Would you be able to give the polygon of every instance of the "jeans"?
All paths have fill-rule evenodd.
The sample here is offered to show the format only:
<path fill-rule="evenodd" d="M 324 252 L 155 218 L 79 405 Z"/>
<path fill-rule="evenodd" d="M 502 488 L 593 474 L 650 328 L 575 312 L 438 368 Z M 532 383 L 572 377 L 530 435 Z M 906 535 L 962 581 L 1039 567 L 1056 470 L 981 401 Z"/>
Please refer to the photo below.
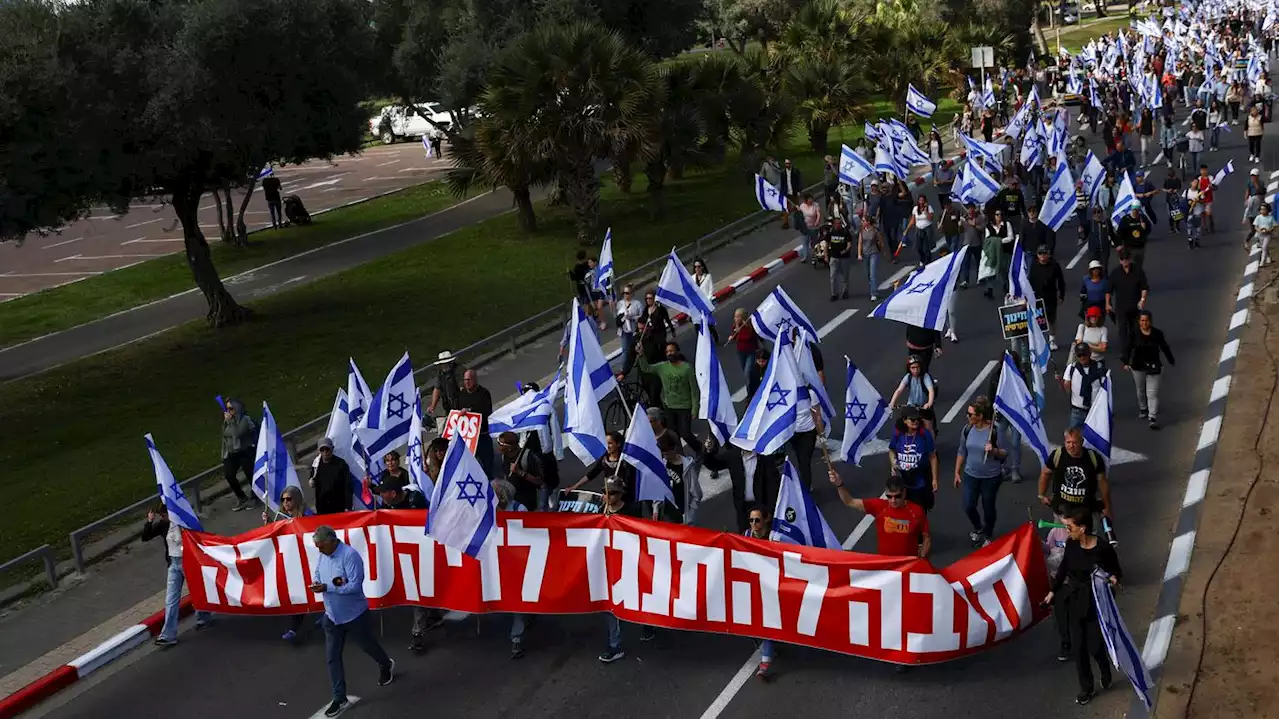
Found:
<path fill-rule="evenodd" d="M 740 365 L 742 368 L 744 375 L 744 380 L 748 378 L 750 374 L 750 370 L 751 366 L 754 362 L 755 354 L 755 350 L 742 350 L 736 350 Z"/>
<path fill-rule="evenodd" d="M 1219 146 L 1219 129 L 1217 125 L 1214 125 L 1209 132 L 1209 147 L 1216 150 Z"/>
<path fill-rule="evenodd" d="M 164 621 L 159 638 L 172 641 L 176 640 L 182 594 L 184 582 L 184 577 L 181 558 L 175 558 L 171 557 L 167 572 Z M 204 624 L 212 619 L 212 613 L 205 611 L 201 611 L 197 613 L 197 624 Z"/>
<path fill-rule="evenodd" d="M 800 245 L 799 255 L 802 262 L 808 262 L 811 258 L 811 253 L 812 243 L 816 235 L 816 230 L 811 230 L 802 226 L 803 239 Z"/>
<path fill-rule="evenodd" d="M 965 472 L 962 481 L 962 494 L 965 513 L 971 523 L 974 533 L 980 533 L 989 539 L 993 536 L 996 516 L 996 498 L 1003 479 L 999 476 L 984 478 L 974 477 Z M 977 507 L 980 498 L 982 503 L 982 512 L 980 517 Z"/>
<path fill-rule="evenodd" d="M 961 282 L 976 285 L 978 272 L 980 261 L 980 248 L 961 246 L 958 251 L 964 253 L 961 262 L 959 273 L 959 278 Z"/>
<path fill-rule="evenodd" d="M 933 246 L 935 242 L 934 237 L 934 227 L 931 225 L 924 228 L 915 228 L 915 243 L 918 256 L 918 260 L 921 265 L 927 265 L 932 259 Z"/>
<path fill-rule="evenodd" d="M 772 640 L 762 640 L 760 647 L 761 659 L 762 662 L 771 662 L 773 657 L 774 649 L 774 645 Z"/>
<path fill-rule="evenodd" d="M 247 480 L 252 480 L 254 459 L 252 450 L 242 450 L 230 453 L 223 459 L 223 469 L 224 477 L 237 499 L 243 502 L 247 497 L 241 487 L 237 476 L 239 472 L 243 471 Z"/>
<path fill-rule="evenodd" d="M 1070 412 L 1068 428 L 1075 428 L 1083 426 L 1086 420 L 1089 409 L 1072 406 Z"/>
<path fill-rule="evenodd" d="M 1148 165 L 1149 151 L 1153 138 L 1149 135 L 1143 135 L 1139 134 L 1140 146 L 1140 160 L 1142 165 L 1144 166 Z"/>
<path fill-rule="evenodd" d="M 521 644 L 526 627 L 528 615 L 516 613 L 512 615 L 512 626 L 510 632 L 510 641 L 514 644 Z"/>
<path fill-rule="evenodd" d="M 344 624 L 334 624 L 327 615 L 322 620 L 326 641 L 326 656 L 334 700 L 343 700 L 347 697 L 343 654 L 346 639 L 349 635 L 360 649 L 372 658 L 382 670 L 390 670 L 391 659 L 377 641 L 373 633 L 369 611 L 365 611 L 356 618 Z"/>
<path fill-rule="evenodd" d="M 796 431 L 788 443 L 795 457 L 798 476 L 802 484 L 808 489 L 812 489 L 812 472 L 813 454 L 816 447 L 817 434 L 815 429 L 806 431 Z"/>
<path fill-rule="evenodd" d="M 1154 421 L 1158 414 L 1159 401 L 1158 396 L 1160 381 L 1160 374 L 1153 374 L 1133 369 L 1132 374 L 1134 379 L 1139 409 L 1143 413 Z"/>
<path fill-rule="evenodd" d="M 847 293 L 849 288 L 849 263 L 850 261 L 848 257 L 834 257 L 830 259 L 829 268 L 829 275 L 830 293 L 832 297 Z"/>
<path fill-rule="evenodd" d="M 608 648 L 614 650 L 620 649 L 621 645 L 621 624 L 617 617 L 612 614 L 606 614 L 606 618 L 608 631 Z"/>
<path fill-rule="evenodd" d="M 883 222 L 884 226 L 884 236 L 886 248 L 890 253 L 895 253 L 900 243 L 904 231 L 903 220 L 890 217 L 886 217 Z"/>
<path fill-rule="evenodd" d="M 277 228 L 284 224 L 284 219 L 282 211 L 282 204 L 279 200 L 267 202 L 270 218 L 273 228 Z"/>
<path fill-rule="evenodd" d="M 867 272 L 869 291 L 871 297 L 877 297 L 878 291 L 878 264 L 879 252 L 864 255 Z"/>
<path fill-rule="evenodd" d="M 621 371 L 624 376 L 628 376 L 635 362 L 635 344 L 636 342 L 634 333 L 627 333 L 625 332 L 620 334 L 620 341 L 623 359 L 623 363 Z"/>

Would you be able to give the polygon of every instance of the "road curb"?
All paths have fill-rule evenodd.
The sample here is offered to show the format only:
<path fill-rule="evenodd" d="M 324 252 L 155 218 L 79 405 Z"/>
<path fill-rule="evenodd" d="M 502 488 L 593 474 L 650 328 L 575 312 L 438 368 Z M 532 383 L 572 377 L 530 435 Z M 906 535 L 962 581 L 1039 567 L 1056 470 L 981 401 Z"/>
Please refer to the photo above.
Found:
<path fill-rule="evenodd" d="M 1184 587 L 1191 565 L 1198 525 L 1203 514 L 1210 476 L 1226 411 L 1227 401 L 1242 337 L 1249 318 L 1255 279 L 1260 267 L 1261 249 L 1256 246 L 1251 249 L 1240 283 L 1214 379 L 1205 415 L 1197 441 L 1194 457 L 1183 500 L 1176 521 L 1153 619 L 1149 626 L 1142 651 L 1142 661 L 1152 675 L 1151 694 L 1154 704 L 1150 713 L 1136 696 L 1132 698 L 1126 716 L 1133 717 L 1148 716 L 1159 702 L 1163 667 L 1171 645 Z"/>
<path fill-rule="evenodd" d="M 164 621 L 165 611 L 160 610 L 103 642 L 96 647 L 41 677 L 15 692 L 0 700 L 0 719 L 10 719 L 34 707 L 80 680 L 107 666 L 160 633 Z M 179 616 L 184 617 L 192 613 L 193 607 L 189 596 L 180 601 Z"/>

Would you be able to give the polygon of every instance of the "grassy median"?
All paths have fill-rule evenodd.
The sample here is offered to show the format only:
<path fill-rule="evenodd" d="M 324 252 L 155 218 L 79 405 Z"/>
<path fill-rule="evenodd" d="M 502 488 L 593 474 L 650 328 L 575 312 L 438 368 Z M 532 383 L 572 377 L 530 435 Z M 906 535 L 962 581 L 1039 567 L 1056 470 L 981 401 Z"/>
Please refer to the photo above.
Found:
<path fill-rule="evenodd" d="M 67 532 L 154 492 L 155 484 L 141 435 L 150 431 L 179 479 L 218 463 L 220 420 L 213 396 L 240 397 L 256 414 L 266 398 L 282 428 L 292 428 L 329 410 L 337 388 L 345 384 L 347 356 L 354 358 L 375 386 L 406 348 L 419 366 L 446 348 L 455 350 L 565 300 L 569 291 L 566 275 L 577 246 L 570 212 L 539 206 L 540 232 L 523 236 L 509 213 L 302 287 L 254 301 L 256 319 L 244 325 L 213 331 L 195 321 L 152 339 L 82 360 L 23 381 L 0 385 L 0 406 L 6 407 L 9 431 L 0 435 L 0 487 L 7 499 L 0 511 L 0 561 L 46 542 L 63 549 Z M 632 193 L 624 196 L 608 182 L 602 194 L 601 221 L 613 229 L 615 261 L 622 272 L 758 209 L 748 177 L 727 167 L 667 183 L 664 218 L 650 219 L 645 178 L 637 177 Z M 821 180 L 821 159 L 797 143 L 786 151 L 810 183 Z M 545 369 L 554 364 L 554 350 L 548 350 Z M 844 139 L 850 141 L 862 131 L 850 128 Z"/>
<path fill-rule="evenodd" d="M 182 253 L 176 253 L 58 287 L 0 303 L 0 347 L 65 329 L 187 290 L 195 285 Z M 313 225 L 252 233 L 248 248 L 229 247 L 209 236 L 215 264 L 225 278 L 304 251 L 330 244 L 355 235 L 419 218 L 449 207 L 459 201 L 440 180 L 417 185 L 367 202 L 316 215 Z"/>

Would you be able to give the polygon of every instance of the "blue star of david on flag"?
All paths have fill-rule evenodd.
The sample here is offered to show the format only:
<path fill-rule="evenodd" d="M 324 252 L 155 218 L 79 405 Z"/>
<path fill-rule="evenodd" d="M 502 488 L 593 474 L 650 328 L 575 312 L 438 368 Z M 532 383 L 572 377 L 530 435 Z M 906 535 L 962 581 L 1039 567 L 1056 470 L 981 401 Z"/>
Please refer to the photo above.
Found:
<path fill-rule="evenodd" d="M 791 390 L 785 390 L 781 388 L 779 384 L 775 382 L 770 391 L 768 400 L 766 406 L 766 410 L 772 410 L 778 407 L 784 407 L 788 405 L 787 397 L 791 392 Z M 777 399 L 773 399 L 776 395 Z"/>
<path fill-rule="evenodd" d="M 388 415 L 393 415 L 399 419 L 404 419 L 406 410 L 411 406 L 404 400 L 404 393 L 397 393 L 395 394 L 389 394 L 387 404 L 387 411 Z"/>
<path fill-rule="evenodd" d="M 484 485 L 480 482 L 474 479 L 471 474 L 467 474 L 466 478 L 457 482 L 458 490 L 456 499 L 460 501 L 465 500 L 473 507 L 479 502 L 484 502 L 486 499 L 482 492 Z"/>
<path fill-rule="evenodd" d="M 868 403 L 860 401 L 855 397 L 847 404 L 846 409 L 845 418 L 857 425 L 867 419 L 867 413 Z M 853 413 L 856 408 L 857 414 Z"/>
<path fill-rule="evenodd" d="M 1040 422 L 1040 413 L 1036 403 L 1034 397 L 1029 397 L 1025 403 L 1023 408 L 1026 413 L 1027 418 L 1033 423 Z"/>
<path fill-rule="evenodd" d="M 787 316 L 784 316 L 775 324 L 777 337 L 789 332 L 793 325 L 791 318 Z"/>
<path fill-rule="evenodd" d="M 1061 203 L 1065 201 L 1066 197 L 1064 192 L 1058 189 L 1055 189 L 1050 192 L 1050 199 L 1052 203 L 1056 204 Z"/>
<path fill-rule="evenodd" d="M 922 294 L 933 288 L 936 283 L 936 280 L 930 280 L 913 286 L 907 290 L 907 294 Z"/>

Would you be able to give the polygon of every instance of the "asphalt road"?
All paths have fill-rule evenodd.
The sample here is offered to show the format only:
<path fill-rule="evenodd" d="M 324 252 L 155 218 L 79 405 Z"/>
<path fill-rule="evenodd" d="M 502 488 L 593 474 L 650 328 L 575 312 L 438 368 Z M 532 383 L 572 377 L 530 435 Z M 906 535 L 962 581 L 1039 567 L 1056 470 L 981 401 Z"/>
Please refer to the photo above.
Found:
<path fill-rule="evenodd" d="M 373 663 L 353 649 L 347 652 L 349 692 L 362 698 L 348 716 L 396 716 L 425 710 L 440 716 L 529 717 L 597 716 L 694 717 L 856 716 L 961 717 L 1114 717 L 1124 714 L 1131 692 L 1122 679 L 1085 709 L 1077 708 L 1074 667 L 1055 662 L 1056 640 L 1047 622 L 1015 640 L 970 659 L 895 674 L 888 665 L 801 648 L 784 646 L 776 660 L 777 679 L 766 686 L 744 672 L 754 665 L 751 639 L 670 631 L 651 644 L 641 644 L 634 628 L 624 629 L 627 660 L 605 667 L 594 658 L 605 644 L 604 620 L 593 616 L 542 617 L 526 637 L 527 656 L 516 664 L 507 660 L 507 618 L 496 616 L 451 623 L 433 636 L 431 650 L 420 658 L 406 652 L 409 611 L 383 611 L 386 647 L 399 662 L 397 683 L 378 689 Z M 1113 499 L 1126 579 L 1119 603 L 1139 644 L 1145 636 L 1167 557 L 1171 526 L 1178 510 L 1245 255 L 1237 222 L 1248 167 L 1242 132 L 1224 136 L 1225 150 L 1205 156 L 1214 169 L 1233 158 L 1239 170 L 1219 188 L 1219 230 L 1192 253 L 1181 237 L 1169 237 L 1163 211 L 1145 263 L 1152 287 L 1149 306 L 1172 346 L 1178 365 L 1166 369 L 1161 395 L 1163 431 L 1153 432 L 1137 419 L 1132 379 L 1116 371 L 1115 445 L 1148 458 L 1113 468 Z M 149 648 L 42 710 L 53 716 L 248 716 L 307 717 L 327 705 L 329 691 L 320 636 L 297 648 L 281 643 L 279 620 L 227 617 L 212 631 L 183 633 L 181 645 L 162 653 Z M 829 392 L 837 403 L 844 394 L 841 355 L 848 353 L 886 397 L 904 372 L 903 327 L 867 317 L 866 280 L 854 269 L 856 300 L 828 302 L 825 272 L 795 263 L 717 309 L 718 322 L 727 325 L 734 307 L 753 308 L 775 284 L 781 284 L 823 332 Z M 956 310 L 961 340 L 933 362 L 942 418 L 939 451 L 944 480 L 932 518 L 936 564 L 943 567 L 970 550 L 958 491 L 948 483 L 961 422 L 965 391 L 1003 349 L 994 303 L 971 289 L 958 295 Z M 1028 517 L 1049 518 L 1035 500 L 1037 460 L 1026 450 L 1022 484 L 1006 484 L 1000 492 L 997 531 L 1008 531 Z M 551 343 L 520 361 L 493 366 L 481 378 L 499 396 L 516 381 L 547 373 L 555 364 L 555 345 Z M 851 537 L 855 551 L 873 551 L 873 540 L 857 534 L 862 515 L 841 505 L 833 489 L 818 482 L 814 497 L 838 536 Z M 864 459 L 862 469 L 840 468 L 856 495 L 879 493 L 888 464 L 880 453 Z M 733 527 L 729 495 L 705 474 L 706 500 L 699 524 L 715 528 Z M 1068 298 L 1057 335 L 1065 346 L 1074 329 L 1075 293 L 1086 261 L 1067 269 Z M 1050 439 L 1060 438 L 1068 414 L 1065 396 L 1051 393 L 1046 415 Z M 732 389 L 744 384 L 731 352 L 720 356 Z M 1059 260 L 1066 266 L 1076 254 L 1070 240 L 1059 244 Z M 561 467 L 562 476 L 572 480 L 581 469 L 572 459 Z M 680 336 L 691 357 L 694 340 L 687 330 Z"/>
<path fill-rule="evenodd" d="M 45 236 L 31 235 L 21 248 L 14 243 L 0 243 L 0 301 L 68 283 L 182 250 L 182 232 L 171 209 L 158 198 L 150 198 L 132 206 L 125 215 L 116 215 L 106 208 L 97 208 L 86 217 Z M 409 142 L 386 146 L 376 146 L 356 155 L 275 168 L 275 176 L 282 181 L 282 195 L 298 194 L 311 214 L 426 181 L 449 167 L 448 160 L 426 158 L 421 143 Z M 260 189 L 253 194 L 244 217 L 250 231 L 271 226 L 269 212 Z M 200 208 L 199 222 L 207 237 L 216 237 L 219 230 L 217 209 L 212 195 L 206 195 Z M 231 194 L 237 214 L 244 192 L 238 189 Z"/>

